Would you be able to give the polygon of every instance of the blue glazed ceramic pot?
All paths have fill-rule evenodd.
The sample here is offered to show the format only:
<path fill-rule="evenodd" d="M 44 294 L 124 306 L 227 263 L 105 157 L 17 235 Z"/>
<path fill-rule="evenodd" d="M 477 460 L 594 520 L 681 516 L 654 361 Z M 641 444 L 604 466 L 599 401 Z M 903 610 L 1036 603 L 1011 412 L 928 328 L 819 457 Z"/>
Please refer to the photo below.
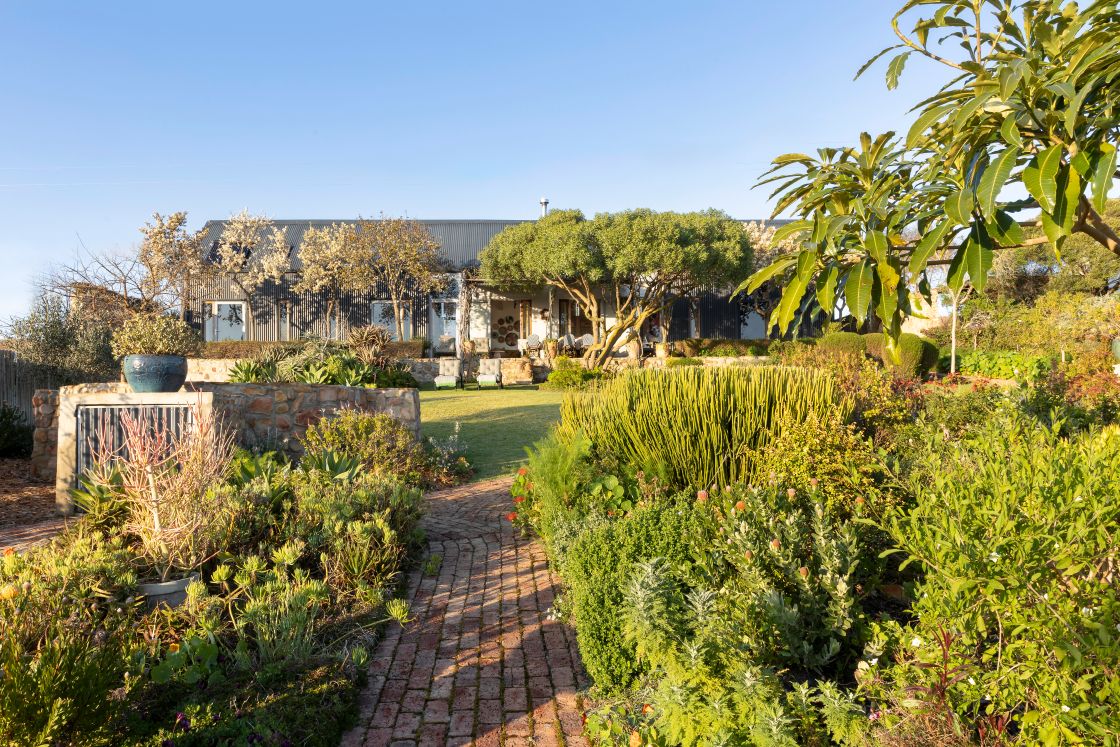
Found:
<path fill-rule="evenodd" d="M 179 390 L 185 381 L 187 373 L 187 360 L 184 356 L 170 355 L 129 355 L 123 359 L 123 369 L 126 380 L 134 392 L 142 393 L 159 392 L 174 392 Z"/>

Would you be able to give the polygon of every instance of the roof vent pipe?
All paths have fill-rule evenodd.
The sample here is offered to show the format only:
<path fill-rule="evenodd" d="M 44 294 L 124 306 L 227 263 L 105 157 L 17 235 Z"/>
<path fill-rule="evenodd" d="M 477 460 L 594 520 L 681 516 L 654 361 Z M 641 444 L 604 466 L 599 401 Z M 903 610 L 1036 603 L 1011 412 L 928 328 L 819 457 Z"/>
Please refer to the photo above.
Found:
<path fill-rule="evenodd" d="M 548 213 L 548 209 L 549 201 L 545 196 L 540 199 L 541 213 L 541 218 L 545 217 Z"/>

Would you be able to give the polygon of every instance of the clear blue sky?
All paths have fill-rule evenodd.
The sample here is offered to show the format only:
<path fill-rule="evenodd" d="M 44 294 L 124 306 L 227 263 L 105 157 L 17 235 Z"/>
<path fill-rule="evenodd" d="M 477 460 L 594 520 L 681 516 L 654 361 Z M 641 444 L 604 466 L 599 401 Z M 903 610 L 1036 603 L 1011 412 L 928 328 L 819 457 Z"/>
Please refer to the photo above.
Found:
<path fill-rule="evenodd" d="M 25 310 L 37 275 L 83 246 L 96 251 L 127 248 L 150 213 L 188 210 L 193 228 L 244 208 L 278 218 L 345 218 L 382 212 L 422 218 L 525 218 L 537 215 L 539 197 L 590 213 L 644 206 L 668 211 L 715 207 L 744 218 L 769 214 L 765 191 L 750 188 L 777 153 L 853 142 L 861 130 L 905 129 L 909 105 L 934 88 L 941 71 L 912 60 L 899 91 L 886 92 L 880 67 L 856 83 L 851 77 L 865 59 L 892 40 L 888 20 L 901 0 L 696 2 L 152 3 L 11 2 L 0 3 L 0 75 L 4 104 L 0 132 L 0 318 Z"/>

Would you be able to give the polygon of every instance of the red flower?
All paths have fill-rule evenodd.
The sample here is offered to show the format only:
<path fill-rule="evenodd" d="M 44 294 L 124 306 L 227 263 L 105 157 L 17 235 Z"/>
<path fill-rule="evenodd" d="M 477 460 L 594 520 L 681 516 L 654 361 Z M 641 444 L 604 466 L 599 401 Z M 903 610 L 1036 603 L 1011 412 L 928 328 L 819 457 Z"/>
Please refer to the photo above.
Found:
<path fill-rule="evenodd" d="M 515 521 L 518 515 L 517 512 L 511 512 L 506 515 L 506 519 L 511 522 Z"/>
<path fill-rule="evenodd" d="M 770 545 L 772 549 L 776 551 L 780 549 L 781 544 L 779 539 L 776 538 L 771 541 Z"/>
<path fill-rule="evenodd" d="M 803 579 L 807 579 L 809 572 L 808 567 L 803 566 L 798 569 L 800 574 Z"/>
<path fill-rule="evenodd" d="M 734 508 L 738 511 L 744 511 L 746 507 L 744 501 L 740 500 L 736 502 Z"/>
<path fill-rule="evenodd" d="M 525 497 L 520 495 L 513 498 L 513 502 L 519 504 L 525 501 Z"/>
<path fill-rule="evenodd" d="M 524 467 L 520 467 L 522 468 L 519 468 L 517 474 L 520 476 L 524 476 L 528 474 L 528 469 Z"/>
<path fill-rule="evenodd" d="M 708 491 L 704 490 L 697 491 L 697 501 L 702 502 L 706 502 L 709 496 Z"/>
<path fill-rule="evenodd" d="M 533 483 L 529 482 L 525 486 L 527 491 L 532 491 L 533 489 Z"/>

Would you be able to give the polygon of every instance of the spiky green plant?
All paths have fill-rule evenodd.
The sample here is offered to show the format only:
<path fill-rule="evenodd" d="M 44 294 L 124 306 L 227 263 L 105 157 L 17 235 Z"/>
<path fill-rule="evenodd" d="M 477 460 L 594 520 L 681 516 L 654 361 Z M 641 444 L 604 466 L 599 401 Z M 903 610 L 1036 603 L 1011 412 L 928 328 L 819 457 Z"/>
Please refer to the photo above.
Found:
<path fill-rule="evenodd" d="M 820 417 L 836 411 L 845 419 L 852 409 L 835 383 L 825 372 L 785 366 L 759 366 L 744 368 L 685 368 L 668 371 L 644 370 L 611 379 L 585 392 L 570 392 L 563 404 L 559 436 L 568 440 L 582 431 L 599 454 L 608 454 L 634 466 L 662 475 L 678 486 L 706 487 L 750 479 L 754 453 L 789 423 L 800 422 L 812 413 Z"/>

